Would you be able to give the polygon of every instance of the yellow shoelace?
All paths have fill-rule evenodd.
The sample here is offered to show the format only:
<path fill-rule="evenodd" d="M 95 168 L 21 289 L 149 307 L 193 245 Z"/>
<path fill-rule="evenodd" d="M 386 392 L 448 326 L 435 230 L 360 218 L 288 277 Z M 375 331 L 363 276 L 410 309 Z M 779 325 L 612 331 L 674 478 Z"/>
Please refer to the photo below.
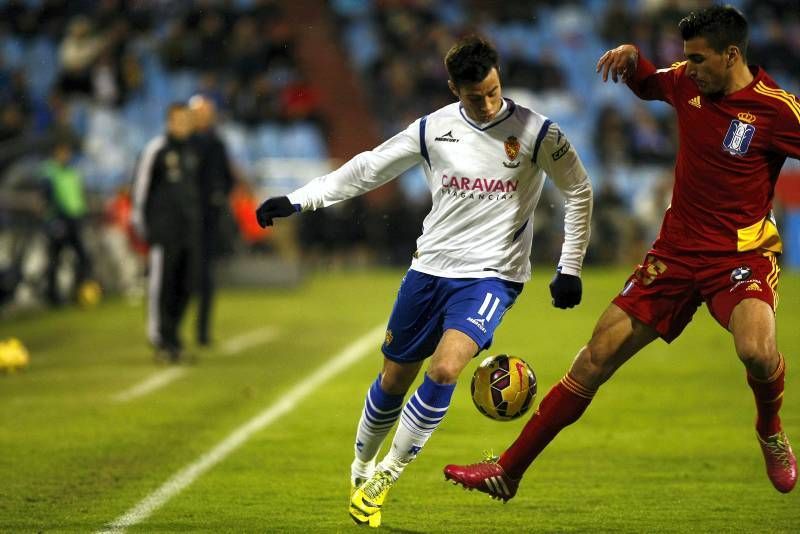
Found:
<path fill-rule="evenodd" d="M 785 435 L 786 434 L 780 433 L 774 441 L 768 441 L 764 443 L 766 447 L 774 457 L 780 461 L 787 470 L 791 469 L 788 440 Z"/>
<path fill-rule="evenodd" d="M 483 453 L 483 459 L 480 463 L 497 463 L 499 459 L 499 456 L 497 456 L 492 452 L 494 451 L 490 449 L 488 450 L 484 450 Z"/>
<path fill-rule="evenodd" d="M 364 487 L 364 493 L 371 499 L 375 499 L 389 486 L 393 483 L 392 477 L 386 472 L 378 472 Z"/>

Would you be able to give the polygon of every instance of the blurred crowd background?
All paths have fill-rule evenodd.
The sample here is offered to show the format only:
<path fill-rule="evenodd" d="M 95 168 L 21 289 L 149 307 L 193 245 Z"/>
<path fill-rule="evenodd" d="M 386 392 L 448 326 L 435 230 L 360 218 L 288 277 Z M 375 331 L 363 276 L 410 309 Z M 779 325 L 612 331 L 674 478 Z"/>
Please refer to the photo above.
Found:
<path fill-rule="evenodd" d="M 711 2 L 674 0 L 452 0 L 444 3 L 431 0 L 208 0 L 186 1 L 146 0 L 0 0 L 0 301 L 34 302 L 41 297 L 48 269 L 47 206 L 42 197 L 43 167 L 59 143 L 69 142 L 74 150 L 68 163 L 83 179 L 87 202 L 86 248 L 103 289 L 138 295 L 144 274 L 143 252 L 129 233 L 129 190 L 136 162 L 147 140 L 163 131 L 167 105 L 201 93 L 216 102 L 220 117 L 218 130 L 234 163 L 237 185 L 230 198 L 230 212 L 220 230 L 229 262 L 255 267 L 229 270 L 230 283 L 253 273 L 299 268 L 407 264 L 431 198 L 420 169 L 413 169 L 382 189 L 330 209 L 294 218 L 275 233 L 253 227 L 252 208 L 265 196 L 285 193 L 389 137 L 420 116 L 451 102 L 442 57 L 457 37 L 475 31 L 486 34 L 499 48 L 504 95 L 555 119 L 578 150 L 596 188 L 595 212 L 588 264 L 635 265 L 656 234 L 671 191 L 677 131 L 670 106 L 639 101 L 626 87 L 601 83 L 594 66 L 603 51 L 624 42 L 635 42 L 658 67 L 684 58 L 677 23 L 688 11 Z M 762 65 L 790 93 L 800 92 L 800 3 L 796 0 L 743 0 L 730 2 L 744 11 L 751 24 L 750 63 Z M 789 159 L 779 184 L 775 208 L 786 246 L 784 268 L 800 268 L 800 163 Z M 560 250 L 563 220 L 557 191 L 548 187 L 537 210 L 534 247 L 535 268 L 551 270 Z M 79 258 L 66 256 L 59 268 L 64 279 Z"/>

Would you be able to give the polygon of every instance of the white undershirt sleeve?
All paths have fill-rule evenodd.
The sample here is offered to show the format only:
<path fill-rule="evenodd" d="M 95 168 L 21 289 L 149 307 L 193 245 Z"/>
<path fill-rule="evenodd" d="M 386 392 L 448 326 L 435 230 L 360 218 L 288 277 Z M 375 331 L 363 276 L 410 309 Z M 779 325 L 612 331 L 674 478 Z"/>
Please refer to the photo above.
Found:
<path fill-rule="evenodd" d="M 536 161 L 565 196 L 565 213 L 564 230 L 565 236 L 559 264 L 562 273 L 580 276 L 583 262 L 590 236 L 590 226 L 593 203 L 593 194 L 591 184 L 586 171 L 576 151 L 555 123 L 551 123 L 541 143 Z"/>
<path fill-rule="evenodd" d="M 318 177 L 288 195 L 289 201 L 300 206 L 302 211 L 317 210 L 360 195 L 377 188 L 398 176 L 414 165 L 423 161 L 420 143 L 420 120 L 413 122 L 406 130 L 399 133 L 372 150 L 360 153 L 336 170 L 326 175 Z"/>

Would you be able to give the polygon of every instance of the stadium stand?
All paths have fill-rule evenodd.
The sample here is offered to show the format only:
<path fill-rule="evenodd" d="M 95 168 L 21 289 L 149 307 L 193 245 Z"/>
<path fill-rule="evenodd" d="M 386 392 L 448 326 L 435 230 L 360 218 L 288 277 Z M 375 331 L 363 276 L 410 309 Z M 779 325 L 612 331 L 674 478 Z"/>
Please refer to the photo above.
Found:
<path fill-rule="evenodd" d="M 428 1 L 424 0 L 298 0 L 286 3 L 272 0 L 195 1 L 174 3 L 106 1 L 12 0 L 0 4 L 0 189 L 8 193 L 34 177 L 36 166 L 54 139 L 71 135 L 83 148 L 78 164 L 99 206 L 129 182 L 136 158 L 146 141 L 158 132 L 166 104 L 201 92 L 215 99 L 224 119 L 221 131 L 242 174 L 259 194 L 283 190 L 329 167 L 328 158 L 344 159 L 371 147 L 425 113 L 451 101 L 441 57 L 455 37 L 471 31 L 486 33 L 500 49 L 506 95 L 556 119 L 578 148 L 604 202 L 597 202 L 595 238 L 588 261 L 629 261 L 649 239 L 666 202 L 675 147 L 674 122 L 668 108 L 660 103 L 642 104 L 621 90 L 599 83 L 593 69 L 600 51 L 621 41 L 636 41 L 658 65 L 682 58 L 682 44 L 675 28 L 681 15 L 696 2 L 677 0 L 595 0 L 494 2 L 487 0 Z M 298 234 L 304 249 L 349 255 L 366 249 L 369 262 L 404 264 L 429 200 L 420 171 L 410 171 L 401 180 L 328 214 L 306 217 Z M 800 12 L 783 9 L 780 0 L 739 0 L 731 2 L 751 15 L 753 23 L 750 61 L 761 64 L 789 91 L 797 93 L 800 82 Z M 536 252 L 544 262 L 555 256 L 560 237 L 556 213 L 538 222 Z M 786 204 L 786 246 L 800 248 L 800 205 Z M 787 184 L 778 198 L 795 199 L 800 168 L 795 161 L 786 167 Z M 24 219 L 7 210 L 1 220 L 4 233 Z M 542 203 L 558 205 L 549 189 Z M 382 230 L 357 228 L 368 222 Z M 797 267 L 796 251 L 786 257 Z"/>

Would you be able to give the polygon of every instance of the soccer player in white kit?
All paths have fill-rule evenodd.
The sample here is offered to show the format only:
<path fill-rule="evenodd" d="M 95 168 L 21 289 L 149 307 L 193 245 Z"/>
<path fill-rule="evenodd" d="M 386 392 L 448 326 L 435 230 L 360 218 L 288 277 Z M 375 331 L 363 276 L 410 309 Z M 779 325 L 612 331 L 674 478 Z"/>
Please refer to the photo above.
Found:
<path fill-rule="evenodd" d="M 287 196 L 268 198 L 255 212 L 261 226 L 271 225 L 274 218 L 326 207 L 377 188 L 417 164 L 422 164 L 432 196 L 432 209 L 425 219 L 410 268 L 401 284 L 383 343 L 384 367 L 368 391 L 356 434 L 355 458 L 351 466 L 350 516 L 357 524 L 379 527 L 382 507 L 389 490 L 407 465 L 417 456 L 446 413 L 459 374 L 474 356 L 490 346 L 494 331 L 529 279 L 534 209 L 540 197 L 546 173 L 565 196 L 565 236 L 557 272 L 550 285 L 554 307 L 571 308 L 580 302 L 582 289 L 580 275 L 589 236 L 592 205 L 591 183 L 575 150 L 557 126 L 546 117 L 502 97 L 497 52 L 491 44 L 476 35 L 459 40 L 445 56 L 450 88 L 458 101 L 421 118 L 373 150 L 359 154 L 332 173 L 316 178 Z M 385 437 L 399 418 L 399 423 L 387 455 L 376 465 L 376 456 Z M 431 358 L 422 383 L 404 404 L 405 396 L 425 360 Z"/>

